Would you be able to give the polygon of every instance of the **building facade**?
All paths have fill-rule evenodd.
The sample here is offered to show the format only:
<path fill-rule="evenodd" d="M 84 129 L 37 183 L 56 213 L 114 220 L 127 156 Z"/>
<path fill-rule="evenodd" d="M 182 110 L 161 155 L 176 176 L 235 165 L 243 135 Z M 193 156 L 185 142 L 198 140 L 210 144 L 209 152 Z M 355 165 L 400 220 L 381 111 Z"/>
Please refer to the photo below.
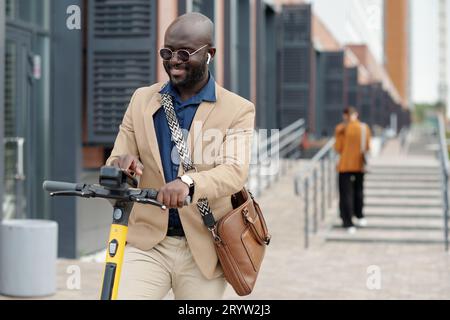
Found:
<path fill-rule="evenodd" d="M 396 109 L 395 96 L 385 87 L 374 92 L 375 83 L 362 79 L 373 77 L 370 65 L 354 57 L 354 66 L 346 65 L 349 53 L 313 12 L 311 5 L 302 1 L 232 0 L 0 0 L 0 128 L 0 156 L 0 192 L 3 219 L 22 218 L 51 219 L 59 223 L 59 256 L 72 258 L 104 248 L 110 220 L 110 213 L 98 214 L 86 206 L 86 201 L 69 197 L 51 199 L 41 188 L 45 179 L 73 182 L 97 182 L 83 180 L 96 175 L 110 153 L 122 118 L 132 94 L 137 88 L 168 80 L 157 51 L 163 46 L 165 30 L 178 15 L 191 11 L 202 12 L 215 22 L 215 43 L 218 53 L 210 66 L 216 81 L 221 85 L 252 101 L 257 109 L 256 127 L 267 129 L 282 128 L 303 117 L 311 131 L 330 135 L 345 105 L 352 103 L 363 106 L 374 122 L 385 124 L 385 113 Z M 363 100 L 359 87 L 365 85 Z"/>
<path fill-rule="evenodd" d="M 410 34 L 408 31 L 410 27 L 410 5 L 408 0 L 385 0 L 384 7 L 384 13 L 385 17 L 384 22 L 384 64 L 387 71 L 402 100 L 402 104 L 409 108 L 411 103 L 410 80 Z"/>
<path fill-rule="evenodd" d="M 105 241 L 98 233 L 106 233 L 110 217 L 97 218 L 83 209 L 84 203 L 74 198 L 51 198 L 42 189 L 43 180 L 79 181 L 85 177 L 86 170 L 98 170 L 109 154 L 125 110 L 133 91 L 140 87 L 168 80 L 157 52 L 163 45 L 164 32 L 170 23 L 180 14 L 193 11 L 201 12 L 211 18 L 215 24 L 215 38 L 217 54 L 211 66 L 212 72 L 218 83 L 252 101 L 258 106 L 257 128 L 277 128 L 276 93 L 277 82 L 276 73 L 276 8 L 272 1 L 252 0 L 138 0 L 134 1 L 100 0 L 0 0 L 0 107 L 1 138 L 2 138 L 0 166 L 2 213 L 3 219 L 22 218 L 53 219 L 59 223 L 59 255 L 72 258 L 103 248 Z"/>

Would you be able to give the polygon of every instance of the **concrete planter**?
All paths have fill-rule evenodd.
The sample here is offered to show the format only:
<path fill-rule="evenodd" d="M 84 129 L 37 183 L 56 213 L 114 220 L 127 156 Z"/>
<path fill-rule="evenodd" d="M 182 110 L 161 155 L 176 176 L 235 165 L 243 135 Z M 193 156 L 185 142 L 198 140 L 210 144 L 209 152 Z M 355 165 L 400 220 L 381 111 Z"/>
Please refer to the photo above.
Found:
<path fill-rule="evenodd" d="M 56 292 L 56 275 L 58 226 L 56 222 L 43 220 L 5 220 L 0 223 L 0 294 L 8 296 L 23 297 L 36 297 L 52 295 Z"/>

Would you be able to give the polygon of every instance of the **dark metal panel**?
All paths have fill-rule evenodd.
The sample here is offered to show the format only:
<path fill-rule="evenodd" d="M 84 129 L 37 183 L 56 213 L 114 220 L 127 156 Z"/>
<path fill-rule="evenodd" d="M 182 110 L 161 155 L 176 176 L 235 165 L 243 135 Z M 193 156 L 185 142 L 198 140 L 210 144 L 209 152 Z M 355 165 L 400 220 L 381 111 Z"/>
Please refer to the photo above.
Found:
<path fill-rule="evenodd" d="M 199 12 L 205 15 L 213 21 L 215 21 L 215 14 L 214 9 L 215 11 L 215 4 L 214 6 L 215 1 L 207 0 L 192 0 L 192 11 L 195 12 Z"/>
<path fill-rule="evenodd" d="M 266 65 L 267 53 L 265 49 L 266 40 L 265 37 L 265 32 L 266 24 L 264 10 L 264 3 L 260 0 L 255 0 L 256 20 L 256 42 L 257 50 L 258 54 L 256 54 L 256 107 L 257 110 L 256 115 L 256 126 L 259 128 L 267 128 L 266 123 L 266 118 L 267 102 L 265 98 L 265 86 L 267 74 L 266 69 Z"/>
<path fill-rule="evenodd" d="M 257 15 L 257 24 L 256 28 L 257 32 L 257 75 L 257 117 L 256 121 L 259 128 L 265 128 L 269 129 L 278 128 L 276 104 L 276 90 L 277 86 L 275 74 L 276 74 L 276 46 L 273 45 L 276 43 L 276 14 L 272 7 L 266 4 L 262 1 L 256 1 Z"/>
<path fill-rule="evenodd" d="M 374 111 L 375 124 L 382 127 L 383 125 L 383 118 L 384 104 L 384 100 L 383 91 L 381 83 L 374 83 L 373 86 L 374 104 L 373 105 Z"/>
<path fill-rule="evenodd" d="M 231 21 L 232 15 L 236 14 L 235 12 L 231 12 L 232 8 L 232 2 L 233 0 L 224 2 L 224 58 L 224 87 L 229 90 L 232 90 L 232 82 L 231 78 L 232 66 L 231 60 L 233 50 L 232 45 L 232 34 L 231 29 L 232 31 Z"/>
<path fill-rule="evenodd" d="M 280 87 L 278 100 L 280 117 L 279 126 L 282 128 L 299 119 L 304 118 L 311 130 L 315 127 L 313 116 L 314 112 L 313 107 L 313 101 L 311 93 L 312 88 L 313 76 L 311 69 L 314 65 L 313 60 L 313 53 L 311 35 L 312 26 L 311 11 L 311 5 L 307 4 L 299 5 L 283 5 L 281 13 L 279 35 L 280 39 L 279 68 L 279 77 Z"/>
<path fill-rule="evenodd" d="M 373 104 L 374 106 L 374 100 L 373 89 L 371 85 L 360 85 L 359 88 L 359 100 L 360 102 L 359 107 L 360 119 L 367 124 L 372 127 L 374 123 L 374 109 Z"/>
<path fill-rule="evenodd" d="M 361 115 L 361 108 L 360 108 L 358 79 L 358 71 L 357 67 L 350 67 L 344 69 L 345 74 L 344 81 L 345 81 L 344 88 L 345 97 L 344 106 L 352 106 L 357 109 Z"/>
<path fill-rule="evenodd" d="M 386 91 L 387 99 L 387 103 L 385 111 L 385 127 L 389 127 L 390 125 L 390 118 L 391 114 L 395 112 L 394 109 L 394 104 L 395 104 L 391 95 L 387 92 Z"/>
<path fill-rule="evenodd" d="M 409 117 L 410 115 L 409 110 L 404 109 L 401 105 L 398 105 L 399 109 L 400 116 L 399 123 L 399 130 L 403 129 L 401 128 L 405 128 L 409 127 L 410 123 L 410 119 Z"/>
<path fill-rule="evenodd" d="M 89 27 L 88 32 L 88 62 L 87 66 L 88 80 L 88 143 L 112 145 L 116 136 L 125 111 L 132 94 L 137 88 L 148 85 L 154 82 L 156 77 L 156 1 L 140 0 L 131 1 L 121 0 L 90 0 L 88 4 Z"/>
<path fill-rule="evenodd" d="M 403 125 L 402 113 L 401 106 L 395 102 L 394 101 L 392 108 L 393 106 L 393 113 L 396 115 L 397 119 L 397 125 L 396 129 L 398 134 Z"/>
<path fill-rule="evenodd" d="M 323 100 L 323 95 L 322 95 L 324 84 L 323 77 L 324 79 L 324 74 L 322 65 L 321 52 L 319 51 L 314 51 L 315 58 L 316 62 L 315 69 L 315 96 L 316 94 L 315 103 L 315 115 L 316 113 L 315 122 L 315 127 L 317 132 L 322 136 L 329 136 L 333 134 L 333 132 L 327 131 L 324 127 L 323 123 L 324 119 Z"/>
<path fill-rule="evenodd" d="M 49 179 L 67 181 L 76 181 L 79 177 L 81 161 L 81 124 L 82 102 L 82 32 L 78 30 L 69 30 L 66 26 L 66 15 L 60 13 L 65 12 L 69 5 L 77 5 L 83 10 L 83 0 L 58 0 L 52 2 L 51 11 L 51 30 L 52 34 L 51 43 L 51 72 L 52 76 L 51 83 L 51 128 L 50 132 L 51 146 L 51 175 Z M 77 258 L 76 227 L 77 220 L 76 213 L 76 199 L 73 197 L 53 198 L 50 205 L 53 218 L 58 224 L 58 256 L 68 258 Z"/>
<path fill-rule="evenodd" d="M 318 59 L 317 70 L 317 122 L 317 128 L 321 133 L 325 131 L 328 136 L 332 134 L 336 125 L 341 122 L 342 116 L 342 112 L 344 108 L 345 99 L 344 82 L 344 63 L 343 61 L 344 55 L 343 51 L 332 51 L 328 52 L 321 52 L 317 55 Z"/>
<path fill-rule="evenodd" d="M 277 71 L 277 49 L 275 45 L 277 37 L 276 31 L 277 25 L 277 17 L 276 13 L 271 6 L 265 5 L 264 14 L 265 24 L 264 37 L 265 45 L 261 49 L 265 51 L 265 63 L 264 61 L 266 75 L 264 79 L 263 87 L 264 95 L 263 97 L 266 104 L 266 113 L 265 128 L 270 129 L 278 128 L 278 115 L 276 105 L 277 83 L 276 73 Z"/>
<path fill-rule="evenodd" d="M 188 0 L 178 0 L 178 15 L 181 15 L 186 13 L 187 11 L 187 5 L 186 1 Z"/>
<path fill-rule="evenodd" d="M 197 12 L 201 13 L 206 16 L 214 23 L 215 23 L 215 1 L 207 0 L 192 0 L 192 12 Z M 209 66 L 209 70 L 213 76 L 214 78 L 216 75 L 216 68 L 215 59 L 213 59 Z"/>
<path fill-rule="evenodd" d="M 250 63 L 251 59 L 250 52 L 250 5 L 248 0 L 237 0 L 237 12 L 238 16 L 237 27 L 237 53 L 236 70 L 233 71 L 237 73 L 236 81 L 237 93 L 250 101 Z"/>
<path fill-rule="evenodd" d="M 0 205 L 3 205 L 4 171 L 4 133 L 4 81 L 5 77 L 4 72 L 4 68 L 0 67 L 0 131 Z M 4 66 L 5 64 L 4 60 L 5 58 L 5 0 L 0 0 L 0 66 Z M 3 214 L 3 210 L 0 210 L 0 221 L 2 220 Z"/>
<path fill-rule="evenodd" d="M 382 100 L 381 117 L 381 121 L 380 125 L 385 128 L 389 125 L 390 121 L 389 122 L 390 116 L 390 112 L 391 98 L 388 92 L 384 90 L 382 92 Z"/>
<path fill-rule="evenodd" d="M 225 52 L 224 59 L 224 86 L 228 89 L 249 100 L 250 100 L 250 8 L 248 0 L 228 0 L 224 2 L 225 8 L 225 31 L 224 38 L 225 42 L 224 47 Z"/>

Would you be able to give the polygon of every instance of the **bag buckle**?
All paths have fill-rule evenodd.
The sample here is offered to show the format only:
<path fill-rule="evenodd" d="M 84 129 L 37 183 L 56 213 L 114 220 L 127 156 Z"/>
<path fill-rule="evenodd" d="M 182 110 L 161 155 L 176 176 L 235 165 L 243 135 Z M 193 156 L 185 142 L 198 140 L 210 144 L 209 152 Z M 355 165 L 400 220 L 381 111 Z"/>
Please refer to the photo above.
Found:
<path fill-rule="evenodd" d="M 256 221 L 249 216 L 249 212 L 248 208 L 243 208 L 242 211 L 243 216 L 244 216 L 246 221 L 252 224 L 256 223 L 254 222 Z"/>
<path fill-rule="evenodd" d="M 214 225 L 215 226 L 211 227 L 208 228 L 210 232 L 211 232 L 213 237 L 216 242 L 222 242 L 221 238 L 220 237 L 217 233 L 216 226 Z"/>

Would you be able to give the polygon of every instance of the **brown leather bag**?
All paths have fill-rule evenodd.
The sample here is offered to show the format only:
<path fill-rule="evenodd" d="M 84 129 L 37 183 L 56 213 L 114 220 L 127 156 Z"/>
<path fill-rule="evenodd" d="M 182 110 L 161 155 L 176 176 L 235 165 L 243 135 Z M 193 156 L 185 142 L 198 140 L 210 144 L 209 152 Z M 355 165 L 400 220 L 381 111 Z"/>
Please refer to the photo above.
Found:
<path fill-rule="evenodd" d="M 232 203 L 234 209 L 218 221 L 215 227 L 212 231 L 215 243 L 216 251 L 226 279 L 234 289 L 238 295 L 243 296 L 250 294 L 254 287 L 265 252 L 266 247 L 270 242 L 271 237 L 268 231 L 266 223 L 259 206 L 251 194 L 245 188 L 239 192 L 235 194 L 231 197 Z"/>

